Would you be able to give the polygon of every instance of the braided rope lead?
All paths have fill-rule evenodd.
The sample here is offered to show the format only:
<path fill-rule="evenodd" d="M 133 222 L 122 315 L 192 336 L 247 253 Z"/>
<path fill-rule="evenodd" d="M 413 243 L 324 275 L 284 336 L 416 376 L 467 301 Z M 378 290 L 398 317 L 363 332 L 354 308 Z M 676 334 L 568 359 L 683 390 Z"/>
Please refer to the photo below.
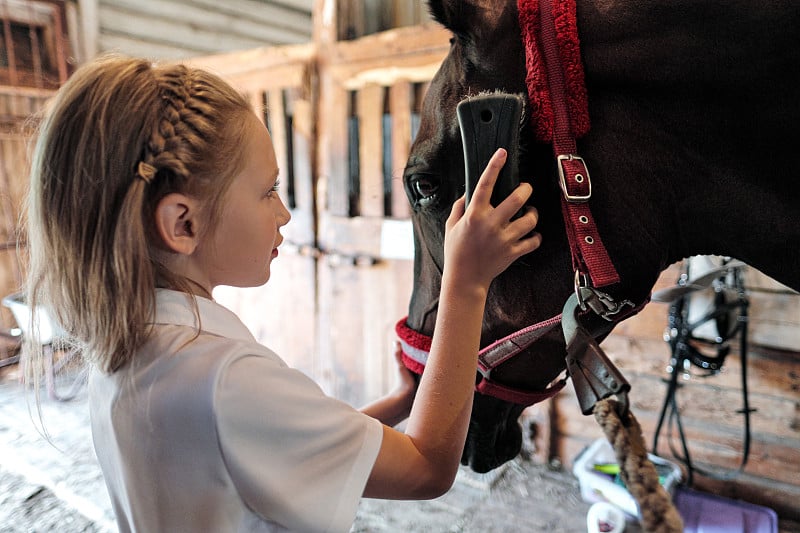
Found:
<path fill-rule="evenodd" d="M 683 522 L 669 495 L 659 482 L 654 464 L 648 459 L 640 425 L 629 409 L 625 421 L 620 419 L 617 410 L 617 400 L 606 399 L 598 402 L 594 409 L 595 418 L 614 449 L 624 483 L 639 505 L 641 513 L 641 523 L 646 533 L 683 533 Z"/>

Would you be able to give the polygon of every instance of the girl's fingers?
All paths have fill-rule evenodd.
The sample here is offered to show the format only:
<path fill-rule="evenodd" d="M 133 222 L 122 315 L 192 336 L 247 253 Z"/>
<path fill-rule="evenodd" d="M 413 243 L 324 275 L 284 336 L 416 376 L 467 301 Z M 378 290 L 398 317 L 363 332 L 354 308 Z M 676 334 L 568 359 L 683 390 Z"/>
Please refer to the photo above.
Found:
<path fill-rule="evenodd" d="M 509 223 L 509 230 L 514 238 L 519 239 L 530 233 L 538 225 L 538 211 L 533 207 L 524 207 L 524 213 L 518 218 Z"/>
<path fill-rule="evenodd" d="M 456 222 L 462 218 L 465 212 L 465 204 L 466 200 L 463 194 L 460 198 L 455 201 L 451 209 L 451 212 L 446 223 L 446 227 L 452 227 Z"/>
<path fill-rule="evenodd" d="M 499 148 L 491 157 L 478 182 L 472 196 L 472 202 L 476 201 L 482 205 L 489 205 L 492 193 L 499 174 L 506 161 L 507 153 L 505 149 Z"/>
<path fill-rule="evenodd" d="M 529 183 L 523 182 L 505 199 L 496 208 L 497 215 L 504 220 L 510 220 L 525 204 L 532 194 L 532 188 Z"/>

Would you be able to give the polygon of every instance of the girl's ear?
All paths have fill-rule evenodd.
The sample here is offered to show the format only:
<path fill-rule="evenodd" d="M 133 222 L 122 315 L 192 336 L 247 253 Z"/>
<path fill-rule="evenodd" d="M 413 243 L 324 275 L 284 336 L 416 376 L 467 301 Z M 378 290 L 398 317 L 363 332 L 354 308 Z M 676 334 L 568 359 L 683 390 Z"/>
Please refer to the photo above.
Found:
<path fill-rule="evenodd" d="M 193 199 L 183 194 L 177 193 L 170 193 L 161 199 L 158 203 L 155 210 L 155 223 L 156 231 L 166 249 L 179 254 L 192 255 L 199 243 L 200 216 L 198 203 Z"/>

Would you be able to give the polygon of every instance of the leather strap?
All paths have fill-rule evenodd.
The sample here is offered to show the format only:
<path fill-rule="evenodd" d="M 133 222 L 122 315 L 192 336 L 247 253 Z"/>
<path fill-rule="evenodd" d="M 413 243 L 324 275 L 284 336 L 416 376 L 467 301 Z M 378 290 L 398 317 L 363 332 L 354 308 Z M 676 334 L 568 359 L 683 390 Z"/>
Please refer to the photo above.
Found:
<path fill-rule="evenodd" d="M 589 328 L 580 321 L 580 311 L 577 294 L 573 294 L 566 302 L 562 314 L 562 328 L 567 348 L 566 365 L 572 380 L 583 415 L 588 415 L 592 413 L 597 402 L 613 395 L 618 396 L 623 414 L 628 408 L 627 393 L 632 389 L 625 377 L 608 358 L 595 339 L 609 332 L 615 324 L 601 320 L 601 330 L 589 332 Z M 592 312 L 587 312 L 586 316 L 597 316 Z"/>
<path fill-rule="evenodd" d="M 591 194 L 591 179 L 584 159 L 577 155 L 577 146 L 569 114 L 561 55 L 559 51 L 558 38 L 551 0 L 540 0 L 541 30 L 541 41 L 552 102 L 554 119 L 553 132 L 553 149 L 557 164 L 562 191 L 561 206 L 571 250 L 574 270 L 588 275 L 594 287 L 602 287 L 619 282 L 619 277 L 601 239 L 588 204 Z"/>

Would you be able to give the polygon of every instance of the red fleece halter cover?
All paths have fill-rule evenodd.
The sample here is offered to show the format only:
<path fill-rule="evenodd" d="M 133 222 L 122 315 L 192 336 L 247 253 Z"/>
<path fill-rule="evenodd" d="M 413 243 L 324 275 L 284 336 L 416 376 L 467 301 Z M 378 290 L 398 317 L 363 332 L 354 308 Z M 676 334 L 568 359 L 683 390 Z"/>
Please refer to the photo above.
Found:
<path fill-rule="evenodd" d="M 526 54 L 527 85 L 531 115 L 530 123 L 533 127 L 536 140 L 547 143 L 553 142 L 555 119 L 553 101 L 549 86 L 547 69 L 545 65 L 543 48 L 538 36 L 541 35 L 541 22 L 539 0 L 518 0 L 519 23 Z M 563 67 L 566 97 L 573 134 L 578 138 L 583 136 L 591 129 L 588 108 L 588 100 L 583 67 L 580 54 L 580 42 L 578 37 L 575 0 L 564 0 L 551 3 L 555 22 L 557 39 Z"/>

